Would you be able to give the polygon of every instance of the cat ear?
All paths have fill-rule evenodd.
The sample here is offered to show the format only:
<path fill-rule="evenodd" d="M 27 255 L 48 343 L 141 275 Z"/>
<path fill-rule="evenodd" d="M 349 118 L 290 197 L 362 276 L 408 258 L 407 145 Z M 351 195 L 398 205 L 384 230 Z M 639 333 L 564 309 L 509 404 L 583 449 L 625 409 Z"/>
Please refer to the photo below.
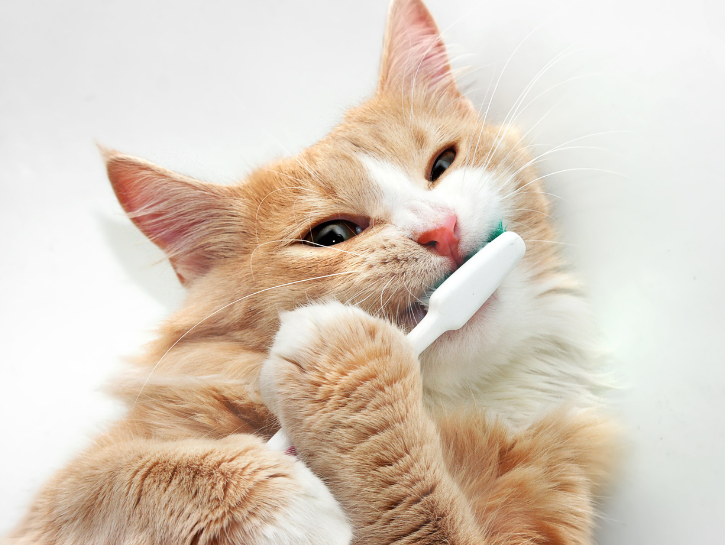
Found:
<path fill-rule="evenodd" d="M 239 231 L 242 220 L 238 211 L 233 208 L 231 195 L 228 187 L 204 183 L 175 173 L 143 160 L 116 152 L 102 149 L 109 177 L 119 202 L 130 218 L 141 231 L 167 254 L 182 284 L 187 284 L 206 273 L 215 261 L 231 253 L 235 236 L 243 236 Z"/>
<path fill-rule="evenodd" d="M 392 0 L 388 15 L 378 88 L 382 91 L 418 86 L 451 96 L 456 99 L 463 98 L 457 87 L 450 66 L 446 49 L 435 22 L 428 10 L 421 0 Z"/>

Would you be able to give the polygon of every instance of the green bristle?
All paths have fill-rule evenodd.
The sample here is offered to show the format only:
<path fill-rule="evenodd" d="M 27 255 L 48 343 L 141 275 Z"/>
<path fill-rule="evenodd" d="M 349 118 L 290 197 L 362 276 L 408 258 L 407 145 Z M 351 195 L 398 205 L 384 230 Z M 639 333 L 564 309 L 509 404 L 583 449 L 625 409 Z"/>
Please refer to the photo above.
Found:
<path fill-rule="evenodd" d="M 500 220 L 498 225 L 494 231 L 491 234 L 489 238 L 488 242 L 490 242 L 502 234 L 507 231 L 507 226 L 503 226 L 503 220 Z"/>
<path fill-rule="evenodd" d="M 487 244 L 502 234 L 507 231 L 507 226 L 504 226 L 503 221 L 504 220 L 500 220 L 497 226 L 494 231 L 492 231 L 486 243 Z M 439 284 L 433 288 L 437 288 L 442 282 L 446 280 L 449 275 L 446 275 L 446 277 L 442 278 Z M 471 258 L 476 252 L 472 252 L 472 253 L 465 257 L 465 261 Z M 478 252 L 485 244 L 477 250 Z"/>

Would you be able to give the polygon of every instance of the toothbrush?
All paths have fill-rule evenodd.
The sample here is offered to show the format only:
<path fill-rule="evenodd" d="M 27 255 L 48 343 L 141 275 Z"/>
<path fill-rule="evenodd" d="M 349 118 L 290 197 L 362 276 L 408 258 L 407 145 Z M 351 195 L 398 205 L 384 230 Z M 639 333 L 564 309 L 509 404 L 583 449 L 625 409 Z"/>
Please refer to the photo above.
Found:
<path fill-rule="evenodd" d="M 417 353 L 420 354 L 441 335 L 447 331 L 460 329 L 491 296 L 524 255 L 525 251 L 525 243 L 518 234 L 511 232 L 504 232 L 475 254 L 438 287 L 430 297 L 427 314 L 408 335 Z"/>
<path fill-rule="evenodd" d="M 418 356 L 441 335 L 447 331 L 460 329 L 472 317 L 491 296 L 524 255 L 525 251 L 525 243 L 518 234 L 511 232 L 503 232 L 475 254 L 438 287 L 430 297 L 427 314 L 408 335 Z M 294 448 L 281 428 L 268 442 L 268 446 L 274 450 L 294 452 Z"/>

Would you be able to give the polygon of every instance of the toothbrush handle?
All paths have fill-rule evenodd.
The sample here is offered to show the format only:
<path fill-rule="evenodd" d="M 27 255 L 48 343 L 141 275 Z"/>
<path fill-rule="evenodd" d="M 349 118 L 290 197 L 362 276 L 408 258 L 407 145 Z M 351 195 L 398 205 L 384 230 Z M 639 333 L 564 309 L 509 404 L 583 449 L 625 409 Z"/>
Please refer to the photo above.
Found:
<path fill-rule="evenodd" d="M 439 337 L 447 330 L 441 324 L 441 320 L 439 320 L 437 315 L 430 311 L 407 336 L 410 340 L 414 347 L 416 354 L 419 355 Z"/>
<path fill-rule="evenodd" d="M 291 441 L 285 432 L 283 428 L 280 428 L 279 431 L 268 440 L 267 445 L 270 449 L 275 451 L 286 452 L 292 445 Z"/>

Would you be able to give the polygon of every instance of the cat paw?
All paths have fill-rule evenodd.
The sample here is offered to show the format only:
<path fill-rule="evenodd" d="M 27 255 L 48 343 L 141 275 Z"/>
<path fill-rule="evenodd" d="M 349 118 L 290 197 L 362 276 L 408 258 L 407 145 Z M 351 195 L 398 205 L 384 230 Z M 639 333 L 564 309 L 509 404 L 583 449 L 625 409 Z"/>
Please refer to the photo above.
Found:
<path fill-rule="evenodd" d="M 405 412 L 407 405 L 419 402 L 421 389 L 419 365 L 412 346 L 401 331 L 389 323 L 371 316 L 360 309 L 335 302 L 304 307 L 281 315 L 281 325 L 260 375 L 260 388 L 264 402 L 276 414 L 295 445 L 303 454 L 306 446 L 305 436 L 333 437 L 337 432 L 355 425 L 354 421 L 372 423 L 386 415 L 396 417 L 397 410 L 391 413 L 391 407 Z"/>
<path fill-rule="evenodd" d="M 301 490 L 293 496 L 286 508 L 280 512 L 275 521 L 267 524 L 258 529 L 254 536 L 247 537 L 243 542 L 252 545 L 316 545 L 320 544 L 347 545 L 352 542 L 352 529 L 341 508 L 324 483 L 308 469 L 303 462 L 297 460 L 294 464 L 294 477 Z"/>
<path fill-rule="evenodd" d="M 334 343 L 344 323 L 352 321 L 363 321 L 370 317 L 363 311 L 355 307 L 346 306 L 336 302 L 306 306 L 290 312 L 282 313 L 280 317 L 281 324 L 268 357 L 263 366 L 260 377 L 260 388 L 264 402 L 273 413 L 279 416 L 279 402 L 284 390 L 286 376 L 294 369 L 289 369 L 290 364 L 296 366 L 300 372 L 308 371 L 329 347 L 329 343 Z"/>

